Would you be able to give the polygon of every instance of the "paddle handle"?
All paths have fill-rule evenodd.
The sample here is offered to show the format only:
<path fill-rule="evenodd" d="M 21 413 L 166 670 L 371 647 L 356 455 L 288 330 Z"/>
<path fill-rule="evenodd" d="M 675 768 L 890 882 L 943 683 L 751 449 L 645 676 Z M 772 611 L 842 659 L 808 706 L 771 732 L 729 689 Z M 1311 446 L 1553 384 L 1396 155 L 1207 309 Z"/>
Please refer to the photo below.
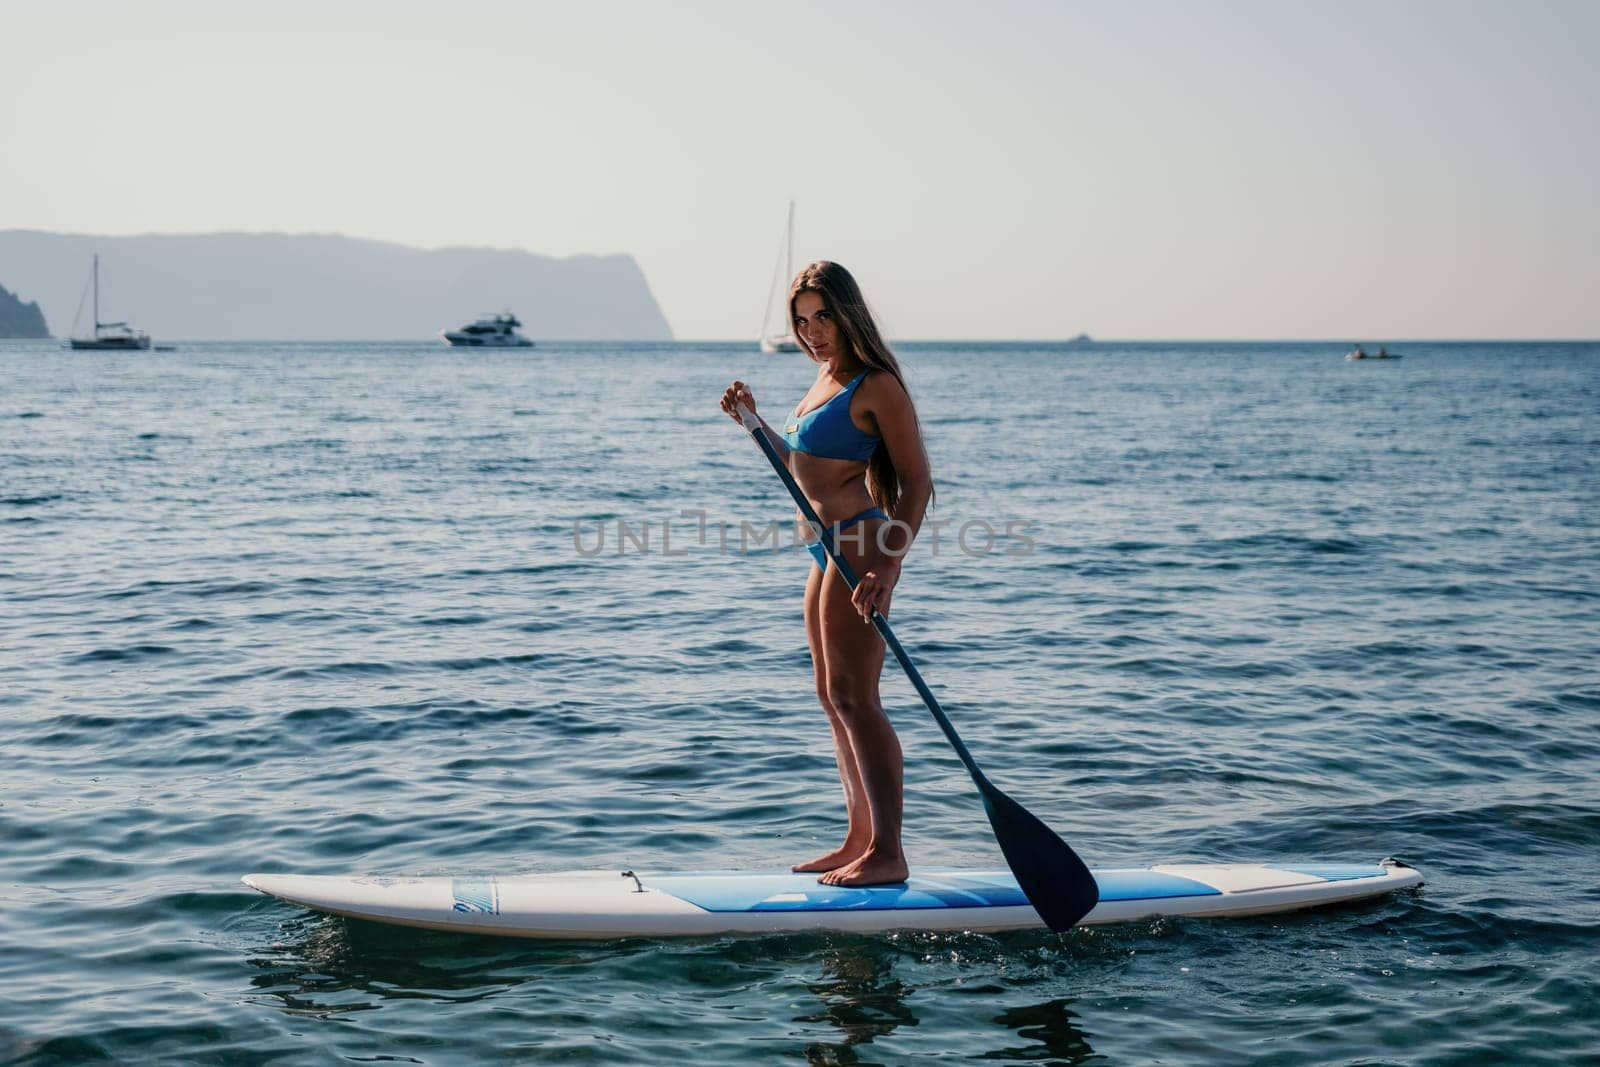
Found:
<path fill-rule="evenodd" d="M 767 435 L 765 423 L 752 411 L 741 403 L 736 410 L 740 422 L 756 442 L 790 493 L 802 514 L 818 535 L 820 541 L 838 573 L 853 592 L 860 581 L 849 563 L 838 550 L 829 527 L 823 524 Z M 871 622 L 904 671 L 974 781 L 982 788 L 989 788 L 990 784 L 893 631 L 885 617 L 873 608 Z"/>

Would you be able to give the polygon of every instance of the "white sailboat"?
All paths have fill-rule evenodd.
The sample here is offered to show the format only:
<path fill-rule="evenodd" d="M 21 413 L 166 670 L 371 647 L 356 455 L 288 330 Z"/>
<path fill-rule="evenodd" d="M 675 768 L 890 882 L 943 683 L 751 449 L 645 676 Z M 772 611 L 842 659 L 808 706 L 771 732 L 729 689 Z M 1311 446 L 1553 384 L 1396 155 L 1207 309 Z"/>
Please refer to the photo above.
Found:
<path fill-rule="evenodd" d="M 759 337 L 760 350 L 765 353 L 797 352 L 801 347 L 793 334 L 785 297 L 789 280 L 793 277 L 792 256 L 793 250 L 794 202 L 790 200 L 784 240 L 775 269 Z M 775 322 L 773 313 L 775 304 L 779 309 Z"/>
<path fill-rule="evenodd" d="M 69 342 L 71 348 L 77 350 L 107 350 L 130 351 L 151 349 L 151 340 L 149 334 L 132 328 L 125 322 L 102 323 L 99 319 L 99 257 L 96 253 L 93 258 L 92 280 L 94 297 L 94 331 L 91 337 L 70 337 Z M 81 316 L 81 297 L 78 311 Z"/>

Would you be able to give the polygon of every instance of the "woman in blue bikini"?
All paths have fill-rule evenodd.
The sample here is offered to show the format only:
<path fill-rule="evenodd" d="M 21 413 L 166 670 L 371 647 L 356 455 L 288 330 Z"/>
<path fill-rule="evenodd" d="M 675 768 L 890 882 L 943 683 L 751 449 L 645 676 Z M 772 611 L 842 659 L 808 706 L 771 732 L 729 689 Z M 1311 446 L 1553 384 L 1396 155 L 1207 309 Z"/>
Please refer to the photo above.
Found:
<path fill-rule="evenodd" d="M 840 265 L 821 260 L 803 269 L 790 286 L 789 307 L 794 333 L 819 368 L 815 382 L 779 431 L 762 421 L 763 427 L 860 580 L 853 595 L 818 543 L 810 546 L 815 561 L 804 590 L 804 618 L 818 697 L 830 725 L 847 809 L 848 827 L 843 845 L 824 856 L 793 866 L 794 871 L 822 872 L 819 882 L 855 886 L 900 882 L 909 874 L 901 843 L 904 762 L 896 733 L 881 706 L 878 688 L 886 647 L 868 620 L 874 610 L 887 616 L 903 558 L 922 523 L 934 489 L 918 421 L 898 363 L 882 339 L 854 278 Z M 752 392 L 738 380 L 724 392 L 721 408 L 737 421 L 737 407 L 757 410 Z"/>

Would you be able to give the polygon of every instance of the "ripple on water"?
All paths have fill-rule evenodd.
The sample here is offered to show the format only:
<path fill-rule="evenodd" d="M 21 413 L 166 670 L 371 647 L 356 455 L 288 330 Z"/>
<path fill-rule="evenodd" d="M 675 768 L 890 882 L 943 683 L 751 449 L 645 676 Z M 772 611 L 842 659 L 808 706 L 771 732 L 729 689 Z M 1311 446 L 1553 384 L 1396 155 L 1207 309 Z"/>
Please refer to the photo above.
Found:
<path fill-rule="evenodd" d="M 0 342 L 10 416 L 0 420 L 0 707 L 0 834 L 9 864 L 0 927 L 0 1060 L 25 1062 L 580 1061 L 607 1063 L 1167 1062 L 1172 1063 L 1563 1063 L 1600 1043 L 1592 949 L 1600 922 L 1592 848 L 1600 833 L 1595 532 L 1600 396 L 1593 346 L 1414 346 L 1403 365 L 1354 367 L 1336 346 L 905 346 L 949 525 L 938 554 L 921 541 L 896 597 L 895 626 L 987 772 L 1095 863 L 1404 858 L 1426 874 L 1422 889 L 1347 908 L 1230 922 L 1155 920 L 1077 931 L 519 943 L 401 930 L 311 915 L 242 888 L 250 869 L 402 874 L 650 867 L 777 869 L 836 845 L 845 831 L 842 798 L 797 609 L 808 560 L 696 544 L 684 518 L 686 556 L 578 552 L 573 523 L 661 523 L 703 506 L 710 524 L 788 518 L 780 489 L 712 402 L 731 374 L 756 374 L 763 396 L 799 396 L 808 371 L 801 361 L 753 364 L 740 346 L 550 346 L 471 359 L 420 345 L 204 345 L 139 361 L 62 362 L 57 350 Z M 988 867 L 1002 862 L 965 772 L 905 681 L 889 672 L 883 694 L 907 752 L 906 848 L 916 864 Z M 1031 552 L 1005 538 L 986 556 L 962 554 L 956 530 L 969 519 L 1026 521 Z"/>

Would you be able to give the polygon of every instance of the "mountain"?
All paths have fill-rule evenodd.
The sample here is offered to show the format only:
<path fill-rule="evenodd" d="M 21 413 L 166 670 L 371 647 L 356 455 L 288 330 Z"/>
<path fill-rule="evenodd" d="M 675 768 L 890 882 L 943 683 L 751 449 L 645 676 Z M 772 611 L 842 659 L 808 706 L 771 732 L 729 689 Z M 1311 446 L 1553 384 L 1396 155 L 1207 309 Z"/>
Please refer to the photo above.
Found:
<path fill-rule="evenodd" d="M 0 285 L 0 338 L 46 338 L 50 336 L 44 317 L 37 303 L 24 303 L 4 287 Z"/>
<path fill-rule="evenodd" d="M 92 255 L 101 254 L 101 319 L 126 320 L 160 340 L 293 340 L 426 339 L 488 311 L 511 310 L 524 322 L 524 333 L 536 339 L 671 340 L 671 330 L 636 262 L 628 255 L 548 257 L 517 250 L 461 247 L 430 250 L 341 236 L 231 233 L 108 237 L 0 229 L 0 277 L 27 287 L 57 327 L 74 321 L 74 309 L 82 307 L 76 333 L 92 328 L 86 291 Z"/>

